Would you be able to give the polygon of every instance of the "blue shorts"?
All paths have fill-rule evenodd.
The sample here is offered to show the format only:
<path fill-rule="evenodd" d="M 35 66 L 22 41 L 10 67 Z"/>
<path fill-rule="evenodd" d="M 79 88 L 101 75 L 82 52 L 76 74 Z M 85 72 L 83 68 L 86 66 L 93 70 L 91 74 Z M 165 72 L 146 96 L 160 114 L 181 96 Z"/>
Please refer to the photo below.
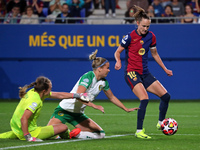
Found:
<path fill-rule="evenodd" d="M 125 79 L 127 83 L 131 89 L 132 90 L 136 84 L 141 83 L 144 85 L 145 89 L 147 89 L 153 82 L 157 80 L 154 76 L 150 73 L 144 75 L 140 75 L 138 72 L 132 71 L 130 72 L 126 72 L 125 75 Z"/>

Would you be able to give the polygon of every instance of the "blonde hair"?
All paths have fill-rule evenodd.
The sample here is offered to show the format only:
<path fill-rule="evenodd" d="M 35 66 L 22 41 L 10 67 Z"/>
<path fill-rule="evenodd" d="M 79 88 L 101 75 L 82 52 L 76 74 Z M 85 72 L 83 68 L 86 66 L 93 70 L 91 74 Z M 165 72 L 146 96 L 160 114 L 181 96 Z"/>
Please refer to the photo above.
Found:
<path fill-rule="evenodd" d="M 96 57 L 98 50 L 96 49 L 94 53 L 93 51 L 93 53 L 89 55 L 89 59 L 94 61 L 92 63 L 92 68 L 95 69 L 99 68 L 100 67 L 104 66 L 105 63 L 109 61 L 108 60 L 104 58 L 100 57 Z"/>
<path fill-rule="evenodd" d="M 143 19 L 141 18 L 148 19 L 150 20 L 150 18 L 145 11 L 145 10 L 140 7 L 136 5 L 134 5 L 134 8 L 137 10 L 136 13 L 132 16 L 136 18 L 134 19 L 139 22 Z"/>
<path fill-rule="evenodd" d="M 37 78 L 36 81 L 31 83 L 32 84 L 26 85 L 23 87 L 19 87 L 20 91 L 19 89 L 19 97 L 22 98 L 25 96 L 27 89 L 32 88 L 30 87 L 34 87 L 35 91 L 39 93 L 40 92 L 44 90 L 48 90 L 49 89 L 49 85 L 51 82 L 49 79 L 43 76 L 41 76 Z"/>

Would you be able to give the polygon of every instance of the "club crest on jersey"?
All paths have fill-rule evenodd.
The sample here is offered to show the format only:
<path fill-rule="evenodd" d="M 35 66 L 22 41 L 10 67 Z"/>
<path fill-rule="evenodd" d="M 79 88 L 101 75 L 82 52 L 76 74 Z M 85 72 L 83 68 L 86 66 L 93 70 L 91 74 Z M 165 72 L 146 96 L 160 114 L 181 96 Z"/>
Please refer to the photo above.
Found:
<path fill-rule="evenodd" d="M 103 85 L 99 85 L 99 90 L 100 92 L 103 88 Z"/>
<path fill-rule="evenodd" d="M 142 40 L 140 40 L 140 44 L 143 45 L 144 43 L 144 41 Z"/>
<path fill-rule="evenodd" d="M 142 48 L 138 51 L 139 55 L 144 55 L 145 54 L 145 50 L 146 49 Z"/>

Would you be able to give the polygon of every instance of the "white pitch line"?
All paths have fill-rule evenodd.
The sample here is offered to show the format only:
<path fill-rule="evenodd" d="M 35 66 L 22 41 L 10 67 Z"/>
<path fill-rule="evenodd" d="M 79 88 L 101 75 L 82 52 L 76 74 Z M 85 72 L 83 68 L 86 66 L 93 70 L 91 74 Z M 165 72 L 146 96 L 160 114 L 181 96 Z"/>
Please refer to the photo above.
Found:
<path fill-rule="evenodd" d="M 12 149 L 23 148 L 30 147 L 39 146 L 50 145 L 64 143 L 74 142 L 88 140 L 93 140 L 91 139 L 73 139 L 75 140 L 70 140 L 66 141 L 68 140 L 64 141 L 50 142 L 46 143 L 32 144 L 28 145 L 16 146 L 8 147 L 0 148 L 0 150 Z M 133 134 L 126 134 L 122 135 L 118 135 L 106 136 L 105 138 L 121 137 L 124 136 L 135 135 Z"/>
<path fill-rule="evenodd" d="M 87 114 L 89 116 L 127 116 L 127 114 Z M 196 115 L 171 115 L 169 116 L 178 117 L 195 117 L 195 118 L 200 116 Z M 149 114 L 145 115 L 146 116 L 152 116 L 150 117 L 154 116 L 152 117 L 157 116 L 159 115 L 147 115 Z M 128 114 L 130 116 L 135 116 L 138 114 Z"/>
<path fill-rule="evenodd" d="M 93 139 L 76 139 L 72 140 L 65 141 L 49 142 L 45 143 L 33 144 L 28 145 L 16 146 L 8 147 L 0 148 L 0 150 L 13 149 L 23 148 L 32 147 L 40 146 L 49 145 L 64 143 L 76 142 L 80 141 L 91 140 Z M 110 138 L 119 137 L 126 136 L 135 135 L 133 134 L 125 134 L 123 135 L 114 135 L 104 137 L 106 138 Z M 184 135 L 185 137 L 185 135 L 188 136 L 188 135 L 195 136 L 200 136 L 200 134 L 176 134 L 176 136 Z M 163 134 L 148 134 L 151 135 L 165 135 Z"/>

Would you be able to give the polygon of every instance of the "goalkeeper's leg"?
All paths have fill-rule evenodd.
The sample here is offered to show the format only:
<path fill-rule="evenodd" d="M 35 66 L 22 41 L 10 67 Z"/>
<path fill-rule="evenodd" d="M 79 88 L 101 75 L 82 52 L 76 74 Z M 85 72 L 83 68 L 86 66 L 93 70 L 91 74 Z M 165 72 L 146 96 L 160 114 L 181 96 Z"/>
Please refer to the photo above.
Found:
<path fill-rule="evenodd" d="M 64 138 L 64 139 L 69 138 L 69 134 L 67 125 L 63 124 L 58 124 L 54 125 L 49 125 L 41 128 L 41 130 L 37 137 L 37 138 L 42 139 L 47 139 L 53 137 L 54 135 L 58 135 L 58 134 Z"/>
<path fill-rule="evenodd" d="M 14 133 L 13 131 L 10 131 L 6 132 L 0 134 L 0 139 L 18 139 L 18 138 Z"/>

